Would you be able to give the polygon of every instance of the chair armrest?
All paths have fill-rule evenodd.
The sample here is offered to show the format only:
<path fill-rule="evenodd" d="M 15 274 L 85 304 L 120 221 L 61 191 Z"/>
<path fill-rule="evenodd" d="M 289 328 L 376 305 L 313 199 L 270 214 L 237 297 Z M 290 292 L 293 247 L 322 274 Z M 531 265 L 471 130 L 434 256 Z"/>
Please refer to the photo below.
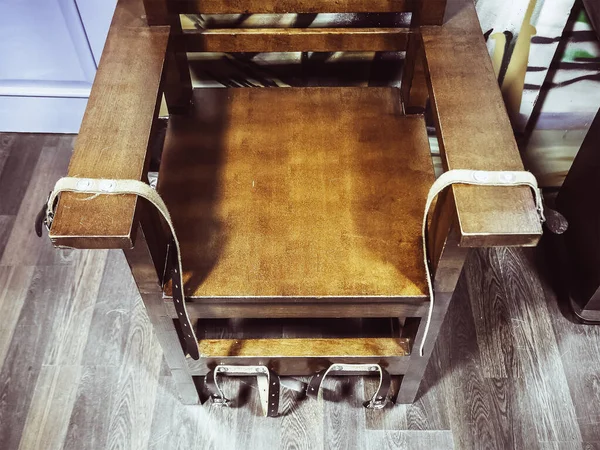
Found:
<path fill-rule="evenodd" d="M 170 32 L 169 26 L 150 27 L 146 24 L 142 2 L 138 0 L 119 0 L 113 18 L 108 36 L 68 171 L 68 176 L 76 177 L 143 180 L 147 169 L 147 153 L 152 127 L 160 105 L 161 80 Z M 112 196 L 102 196 L 91 199 L 85 194 L 63 193 L 60 199 L 50 233 L 50 238 L 55 245 L 79 248 L 129 248 L 133 245 L 138 198 L 134 195 Z"/>
<path fill-rule="evenodd" d="M 445 24 L 441 27 L 427 26 L 421 28 L 425 60 L 425 68 L 433 114 L 445 169 L 466 169 L 495 171 L 508 170 L 524 170 L 518 149 L 488 53 L 472 0 L 449 0 Z M 469 247 L 482 246 L 534 246 L 543 234 L 530 187 L 495 187 L 455 185 L 452 189 L 460 233 L 460 245 Z"/>

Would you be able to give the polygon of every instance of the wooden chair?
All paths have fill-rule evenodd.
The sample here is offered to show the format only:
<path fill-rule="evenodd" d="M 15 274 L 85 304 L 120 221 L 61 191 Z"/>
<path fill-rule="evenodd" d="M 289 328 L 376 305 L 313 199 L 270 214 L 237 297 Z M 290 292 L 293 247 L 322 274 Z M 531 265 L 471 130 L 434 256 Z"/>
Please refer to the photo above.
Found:
<path fill-rule="evenodd" d="M 91 197 L 80 193 L 62 193 L 49 234 L 58 247 L 123 249 L 184 403 L 193 404 L 200 400 L 193 380 L 220 365 L 264 365 L 280 375 L 311 375 L 336 363 L 378 364 L 393 375 L 403 375 L 396 401 L 413 403 L 469 248 L 485 246 L 535 246 L 542 231 L 530 188 L 454 185 L 441 195 L 430 218 L 428 241 L 436 302 L 423 356 L 417 351 L 423 341 L 425 319 L 430 304 L 423 255 L 421 225 L 426 198 L 434 176 L 423 111 L 429 100 L 445 169 L 524 170 L 472 2 L 464 0 L 378 0 L 362 1 L 254 0 L 119 0 L 69 169 L 69 177 L 146 180 L 149 167 L 160 159 L 157 191 L 168 206 L 181 246 L 187 307 L 197 329 L 199 360 L 185 355 L 184 335 L 172 297 L 173 250 L 170 233 L 155 209 L 135 195 Z M 367 51 L 407 51 L 402 87 L 192 89 L 186 52 Z M 411 28 L 261 29 L 182 30 L 178 13 L 240 13 L 395 12 L 412 11 Z M 244 336 L 234 340 L 225 328 L 220 339 L 208 338 L 204 327 L 220 319 L 235 319 Z M 361 331 L 360 325 L 372 317 L 396 321 L 390 335 Z M 280 326 L 279 338 L 242 328 L 253 318 Z M 316 325 L 334 317 L 349 320 L 340 337 L 329 337 L 331 330 L 316 330 Z M 281 325 L 291 319 L 313 320 L 300 337 L 293 338 Z M 159 107 L 163 93 L 170 112 L 164 145 L 160 138 Z M 163 148 L 159 158 L 150 148 Z"/>

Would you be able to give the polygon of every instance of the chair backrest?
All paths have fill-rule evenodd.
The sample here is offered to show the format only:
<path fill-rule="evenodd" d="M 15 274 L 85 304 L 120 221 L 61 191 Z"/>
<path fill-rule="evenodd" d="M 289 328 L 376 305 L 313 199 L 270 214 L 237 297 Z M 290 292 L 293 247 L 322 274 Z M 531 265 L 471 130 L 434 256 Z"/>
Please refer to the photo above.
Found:
<path fill-rule="evenodd" d="M 447 0 L 258 0 L 143 0 L 149 25 L 171 25 L 174 33 L 181 42 L 181 48 L 188 52 L 289 52 L 308 51 L 323 52 L 346 51 L 406 51 L 409 46 L 409 36 L 412 31 L 422 25 L 436 25 L 442 23 Z M 180 14 L 282 14 L 289 13 L 306 14 L 329 13 L 399 13 L 411 12 L 411 28 L 267 28 L 256 29 L 238 28 L 179 30 L 178 18 Z"/>
<path fill-rule="evenodd" d="M 161 0 L 144 0 L 149 25 L 163 25 L 168 24 L 172 15 L 183 14 L 244 14 L 323 13 L 389 13 L 410 12 L 414 14 L 418 25 L 442 25 L 447 0 L 302 0 Z"/>

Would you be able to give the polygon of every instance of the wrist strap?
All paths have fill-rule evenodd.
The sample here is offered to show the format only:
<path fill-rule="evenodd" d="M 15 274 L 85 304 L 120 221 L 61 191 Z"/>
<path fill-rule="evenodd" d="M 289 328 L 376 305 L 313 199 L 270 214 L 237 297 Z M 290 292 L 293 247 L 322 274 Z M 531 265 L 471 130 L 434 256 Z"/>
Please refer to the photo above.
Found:
<path fill-rule="evenodd" d="M 492 186 L 529 186 L 533 191 L 537 210 L 541 223 L 545 222 L 542 198 L 536 179 L 530 172 L 524 171 L 482 171 L 472 170 L 456 169 L 445 172 L 434 182 L 429 191 L 425 207 L 422 228 L 423 252 L 430 303 L 423 338 L 420 345 L 419 352 L 420 356 L 424 356 L 424 348 L 429 330 L 433 312 L 434 304 L 434 291 L 427 249 L 427 219 L 432 202 L 443 190 L 452 185 L 457 184 Z"/>
<path fill-rule="evenodd" d="M 148 185 L 140 181 L 135 180 L 94 179 L 84 178 L 64 177 L 57 181 L 48 199 L 46 210 L 46 226 L 50 228 L 54 215 L 57 196 L 62 192 L 88 193 L 98 195 L 112 195 L 133 194 L 148 200 L 161 214 L 170 228 L 173 244 L 171 249 L 172 259 L 172 287 L 174 303 L 187 351 L 190 356 L 195 360 L 199 359 L 198 342 L 186 308 L 183 281 L 183 276 L 180 247 L 170 215 L 164 202 L 157 192 Z"/>

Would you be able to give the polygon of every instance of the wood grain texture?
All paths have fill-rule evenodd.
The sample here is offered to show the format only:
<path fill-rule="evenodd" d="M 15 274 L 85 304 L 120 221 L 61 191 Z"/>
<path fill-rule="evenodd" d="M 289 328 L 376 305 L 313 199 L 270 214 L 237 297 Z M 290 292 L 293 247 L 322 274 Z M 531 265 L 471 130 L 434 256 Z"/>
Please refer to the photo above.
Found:
<path fill-rule="evenodd" d="M 41 369 L 33 395 L 31 406 L 32 414 L 28 414 L 23 431 L 23 436 L 19 444 L 19 450 L 51 448 L 60 448 L 64 442 L 70 422 L 70 418 L 81 374 L 81 367 L 76 365 L 50 366 L 44 365 Z M 61 414 L 56 414 L 55 411 L 61 411 Z"/>
<path fill-rule="evenodd" d="M 91 328 L 81 339 L 86 341 L 76 390 L 63 398 L 59 375 L 53 400 L 41 401 L 41 364 L 50 348 L 49 341 L 61 332 L 56 328 L 81 283 L 75 278 L 83 271 L 74 251 L 71 264 L 38 265 L 22 255 L 13 255 L 14 265 L 6 265 L 0 269 L 0 296 L 5 295 L 7 272 L 9 308 L 17 309 L 2 318 L 1 327 L 14 329 L 0 373 L 0 448 L 15 449 L 50 427 L 31 427 L 47 406 L 47 420 L 58 420 L 68 425 L 61 448 L 76 449 L 120 448 L 150 448 L 156 450 L 176 448 L 333 448 L 336 443 L 350 442 L 378 448 L 448 448 L 452 441 L 454 448 L 517 449 L 596 449 L 600 440 L 598 374 L 600 347 L 600 328 L 573 323 L 561 314 L 548 274 L 539 270 L 548 259 L 532 260 L 532 252 L 491 250 L 466 260 L 467 271 L 460 281 L 450 311 L 442 327 L 416 403 L 370 414 L 357 404 L 374 388 L 370 379 L 331 380 L 331 399 L 321 404 L 311 399 L 297 399 L 292 392 L 285 392 L 281 410 L 288 413 L 278 419 L 262 419 L 257 401 L 256 384 L 252 379 L 225 379 L 227 393 L 238 400 L 238 408 L 223 410 L 209 404 L 186 406 L 178 400 L 175 381 L 166 371 L 161 349 L 152 335 L 150 322 L 131 281 L 125 260 L 120 253 L 109 252 L 97 296 Z M 484 345 L 495 348 L 487 339 L 503 334 L 503 348 L 513 348 L 518 372 L 505 367 L 510 359 L 503 359 L 505 377 L 487 377 L 500 366 L 490 366 L 489 357 L 482 358 Z M 480 338 L 480 313 L 491 328 L 496 321 L 511 323 L 511 333 L 490 332 L 490 337 Z M 30 223 L 22 219 L 12 227 L 8 244 L 32 232 Z M 477 286 L 489 286 L 493 276 L 502 277 L 504 290 L 486 288 L 479 290 Z M 28 183 L 39 185 L 46 171 L 37 169 Z M 79 355 L 80 342 L 72 342 L 73 349 L 63 348 L 64 354 Z M 70 366 L 60 364 L 43 370 L 68 371 Z M 70 155 L 55 151 L 54 156 L 66 164 Z M 39 239 L 37 254 L 50 242 Z M 103 263 L 97 260 L 92 264 L 102 273 Z M 31 433 L 22 434 L 26 422 Z M 481 310 L 474 314 L 475 299 Z"/>
<path fill-rule="evenodd" d="M 169 0 L 169 4 L 173 11 L 190 14 L 243 14 L 262 13 L 266 14 L 285 13 L 324 13 L 401 12 L 409 11 L 415 3 L 413 0 L 371 0 L 367 2 L 359 0 L 330 0 L 317 2 L 308 0 L 235 0 L 231 1 L 215 0 Z"/>
<path fill-rule="evenodd" d="M 199 343 L 200 352 L 203 357 L 238 356 L 257 357 L 264 356 L 269 357 L 282 355 L 292 357 L 296 356 L 317 357 L 330 356 L 334 357 L 365 356 L 406 356 L 410 351 L 410 340 L 405 338 L 338 338 L 334 339 L 316 338 L 296 339 L 289 338 L 283 339 L 202 339 Z"/>
<path fill-rule="evenodd" d="M 484 41 L 473 3 L 469 0 L 450 0 L 453 16 L 441 27 L 421 27 L 426 60 L 426 70 L 429 80 L 429 90 L 440 148 L 446 169 L 503 170 L 523 170 L 523 166 Z M 542 233 L 541 226 L 529 187 L 502 187 L 454 186 L 452 189 L 462 236 L 460 245 L 467 246 L 521 245 L 535 245 Z"/>
<path fill-rule="evenodd" d="M 282 29 L 266 28 L 264 29 L 210 29 L 186 31 L 183 36 L 187 52 L 261 52 L 332 51 L 405 51 L 409 33 L 407 29 L 395 28 L 302 28 Z"/>
<path fill-rule="evenodd" d="M 119 0 L 95 79 L 67 175 L 77 177 L 131 179 L 143 180 L 147 166 L 147 151 L 152 126 L 160 105 L 159 98 L 161 77 L 169 38 L 169 26 L 148 28 L 143 17 L 143 8 L 140 0 Z M 51 239 L 55 245 L 82 248 L 131 248 L 137 196 L 103 196 L 93 199 L 84 194 L 64 193 L 59 201 L 51 232 Z"/>
<path fill-rule="evenodd" d="M 3 195 L 0 204 L 0 215 L 16 215 L 25 195 L 25 192 L 29 185 L 28 181 L 30 180 L 45 143 L 53 138 L 46 135 L 28 135 L 22 139 L 18 139 L 13 135 L 4 135 L 0 143 L 0 192 L 7 192 L 10 188 L 11 196 Z"/>
<path fill-rule="evenodd" d="M 302 297 L 349 296 L 415 297 L 427 295 L 423 265 L 420 222 L 427 192 L 433 180 L 432 166 L 423 118 L 402 116 L 398 90 L 386 88 L 287 88 L 283 89 L 205 89 L 195 90 L 195 115 L 172 118 L 165 142 L 158 189 L 170 210 L 182 249 L 186 294 L 192 297 L 217 297 L 240 296 L 239 302 L 251 297 L 298 296 Z M 274 115 L 272 107 L 275 103 L 288 105 Z M 184 185 L 187 195 L 179 195 Z"/>

